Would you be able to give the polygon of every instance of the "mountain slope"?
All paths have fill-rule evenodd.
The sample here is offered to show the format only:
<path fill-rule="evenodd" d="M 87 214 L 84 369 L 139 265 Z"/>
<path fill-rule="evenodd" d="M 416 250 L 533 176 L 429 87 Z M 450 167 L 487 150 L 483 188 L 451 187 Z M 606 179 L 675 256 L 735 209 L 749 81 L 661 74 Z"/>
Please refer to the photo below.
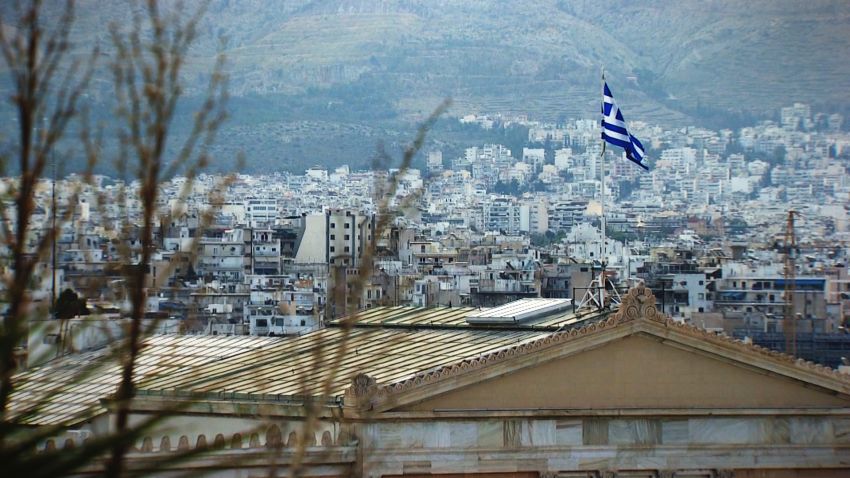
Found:
<path fill-rule="evenodd" d="M 540 0 L 509 1 L 452 0 L 212 0 L 199 29 L 199 39 L 187 62 L 188 95 L 199 93 L 224 36 L 234 105 L 233 118 L 219 137 L 228 151 L 238 144 L 248 145 L 250 165 L 271 157 L 286 157 L 284 167 L 301 168 L 304 164 L 350 162 L 354 165 L 368 163 L 366 144 L 351 145 L 354 137 L 370 143 L 376 138 L 403 138 L 411 120 L 421 119 L 446 97 L 454 98 L 451 114 L 484 113 L 519 113 L 545 119 L 594 116 L 598 110 L 600 69 L 604 66 L 616 95 L 631 119 L 670 125 L 704 122 L 701 111 L 754 113 L 764 115 L 795 101 L 811 102 L 816 109 L 842 111 L 850 108 L 850 62 L 844 61 L 850 51 L 850 3 L 843 1 L 752 0 L 652 1 Z M 108 104 L 109 23 L 127 24 L 130 13 L 125 3 L 102 0 L 79 0 L 75 43 L 82 48 L 99 41 L 105 52 L 103 73 L 92 96 Z M 337 146 L 308 152 L 302 145 L 320 140 Z M 48 0 L 49 13 L 56 14 L 60 0 Z M 358 137 L 359 125 L 370 133 Z M 294 131 L 302 148 L 295 150 Z"/>

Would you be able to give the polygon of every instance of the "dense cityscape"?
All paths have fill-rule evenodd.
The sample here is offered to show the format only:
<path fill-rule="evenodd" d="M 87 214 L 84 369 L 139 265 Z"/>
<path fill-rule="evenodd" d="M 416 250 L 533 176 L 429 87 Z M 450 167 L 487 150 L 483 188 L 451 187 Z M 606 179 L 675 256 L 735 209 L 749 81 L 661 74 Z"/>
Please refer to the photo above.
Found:
<path fill-rule="evenodd" d="M 603 260 L 616 288 L 624 289 L 641 281 L 653 290 L 665 315 L 782 350 L 786 279 L 795 281 L 792 307 L 801 344 L 824 343 L 800 351 L 807 358 L 835 367 L 850 350 L 850 341 L 842 334 L 850 308 L 850 281 L 847 270 L 850 139 L 839 115 L 812 114 L 807 105 L 797 104 L 781 109 L 779 123 L 767 121 L 735 131 L 689 127 L 673 131 L 638 123 L 632 126 L 651 148 L 651 169 L 647 173 L 613 152 L 606 153 L 605 198 L 601 198 L 599 125 L 595 120 L 576 120 L 560 125 L 538 123 L 525 118 L 499 119 L 498 125 L 520 124 L 528 129 L 528 146 L 516 153 L 497 143 L 468 148 L 462 157 L 447 158 L 439 150 L 423 151 L 424 168 L 382 171 L 351 171 L 345 166 L 330 170 L 317 165 L 301 175 L 235 176 L 219 199 L 211 202 L 210 195 L 222 185 L 223 177 L 201 175 L 186 195 L 186 177 L 163 182 L 146 313 L 164 318 L 173 331 L 206 334 L 299 335 L 349 312 L 383 305 L 436 306 L 494 306 L 530 297 L 582 299 Z M 57 238 L 55 268 L 43 263 L 43 298 L 69 289 L 80 295 L 90 309 L 117 314 L 128 311 L 117 263 L 126 260 L 120 242 L 134 239 L 113 233 L 123 217 L 138 224 L 137 186 L 98 176 L 78 194 L 78 209 Z M 37 219 L 48 229 L 52 200 L 62 205 L 81 184 L 72 178 L 58 182 L 54 198 L 50 180 L 42 185 Z M 365 265 L 371 271 L 359 297 L 333 295 L 334 284 L 351 282 Z M 789 211 L 793 211 L 796 249 L 789 253 L 785 244 Z M 456 120 L 492 129 L 493 118 L 470 115 Z M 603 204 L 608 227 L 604 258 L 599 226 Z M 784 261 L 789 254 L 795 258 L 794 275 L 788 279 Z M 362 262 L 374 236 L 376 250 L 368 265 Z M 389 184 L 394 185 L 395 197 L 383 202 Z M 391 218 L 378 232 L 381 215 Z"/>

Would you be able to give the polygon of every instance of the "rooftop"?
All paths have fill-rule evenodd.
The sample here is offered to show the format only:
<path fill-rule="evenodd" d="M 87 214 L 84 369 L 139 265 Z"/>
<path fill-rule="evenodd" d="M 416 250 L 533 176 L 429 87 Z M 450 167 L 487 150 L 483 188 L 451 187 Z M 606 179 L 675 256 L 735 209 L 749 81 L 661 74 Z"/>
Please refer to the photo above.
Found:
<path fill-rule="evenodd" d="M 341 398 L 356 373 L 367 373 L 382 383 L 400 382 L 419 373 L 538 339 L 556 331 L 604 318 L 608 313 L 586 313 L 578 316 L 568 309 L 519 323 L 470 325 L 466 318 L 482 311 L 476 308 L 448 308 L 380 307 L 361 312 L 353 329 L 344 328 L 341 321 L 335 321 L 326 328 L 295 338 L 232 336 L 152 336 L 145 341 L 136 371 L 139 396 L 166 396 L 256 400 L 285 402 L 309 395 L 320 395 L 326 389 L 331 400 Z M 55 360 L 41 367 L 17 375 L 12 410 L 26 425 L 79 424 L 106 411 L 100 401 L 114 392 L 119 380 L 120 368 L 107 348 Z M 40 403 L 36 413 L 26 414 Z"/>

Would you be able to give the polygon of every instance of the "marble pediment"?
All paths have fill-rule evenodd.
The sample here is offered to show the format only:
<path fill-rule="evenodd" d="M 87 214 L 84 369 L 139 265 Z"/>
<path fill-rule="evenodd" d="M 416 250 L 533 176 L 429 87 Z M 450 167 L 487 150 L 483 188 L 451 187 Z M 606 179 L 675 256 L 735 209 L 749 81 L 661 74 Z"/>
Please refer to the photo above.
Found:
<path fill-rule="evenodd" d="M 626 295 L 618 311 L 606 319 L 580 328 L 556 333 L 479 357 L 474 357 L 391 383 L 382 384 L 363 376 L 357 377 L 345 395 L 345 403 L 352 411 L 389 412 L 427 412 L 477 410 L 589 410 L 606 409 L 836 409 L 850 406 L 850 379 L 832 370 L 670 320 L 656 311 L 654 297 L 648 289 L 637 287 Z"/>

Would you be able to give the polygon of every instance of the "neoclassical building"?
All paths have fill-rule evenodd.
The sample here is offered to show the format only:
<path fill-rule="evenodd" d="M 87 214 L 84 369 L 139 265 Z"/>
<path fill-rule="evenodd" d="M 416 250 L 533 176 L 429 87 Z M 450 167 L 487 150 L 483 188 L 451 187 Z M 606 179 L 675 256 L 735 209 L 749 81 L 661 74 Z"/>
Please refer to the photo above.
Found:
<path fill-rule="evenodd" d="M 539 477 L 850 477 L 850 378 L 835 371 L 661 317 L 650 290 L 638 286 L 627 294 L 618 310 L 577 315 L 558 300 L 534 299 L 497 309 L 386 307 L 362 312 L 353 326 L 345 320 L 297 339 L 237 337 L 152 337 L 145 348 L 139 372 L 139 395 L 133 403 L 134 422 L 161 414 L 164 420 L 136 446 L 128 462 L 131 468 L 145 469 L 164 456 L 200 446 L 214 449 L 182 464 L 169 465 L 175 473 L 194 470 L 217 476 L 268 476 L 270 471 L 284 476 L 294 470 L 305 476 L 421 477 L 426 476 Z M 47 389 L 63 391 L 42 413 L 27 418 L 33 426 L 63 423 L 70 431 L 41 444 L 41 448 L 62 447 L 67 440 L 109 432 L 113 381 L 107 373 L 75 383 L 72 372 L 87 360 L 86 356 L 64 359 L 18 376 L 20 410 Z M 96 474 L 100 466 L 94 462 L 86 471 Z"/>

